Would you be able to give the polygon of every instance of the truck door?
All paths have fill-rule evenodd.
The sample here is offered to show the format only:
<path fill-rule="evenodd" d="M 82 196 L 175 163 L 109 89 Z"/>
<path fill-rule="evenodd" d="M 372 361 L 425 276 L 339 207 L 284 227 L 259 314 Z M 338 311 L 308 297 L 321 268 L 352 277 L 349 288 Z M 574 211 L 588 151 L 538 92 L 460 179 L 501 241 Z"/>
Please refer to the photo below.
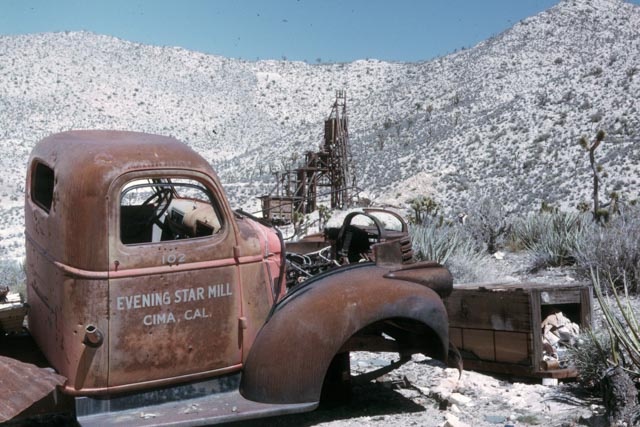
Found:
<path fill-rule="evenodd" d="M 239 369 L 241 361 L 241 341 L 238 330 L 241 305 L 238 270 L 234 256 L 235 237 L 231 214 L 216 183 L 204 174 L 165 170 L 128 173 L 115 180 L 110 190 L 109 251 L 110 262 L 109 283 L 109 388 L 177 377 L 183 379 L 196 378 Z"/>

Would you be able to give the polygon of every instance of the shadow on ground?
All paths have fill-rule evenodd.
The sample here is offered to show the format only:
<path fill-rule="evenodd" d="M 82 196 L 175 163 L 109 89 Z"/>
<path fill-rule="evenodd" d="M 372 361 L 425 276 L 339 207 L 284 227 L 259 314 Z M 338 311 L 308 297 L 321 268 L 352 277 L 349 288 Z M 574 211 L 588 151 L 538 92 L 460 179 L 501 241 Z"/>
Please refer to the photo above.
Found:
<path fill-rule="evenodd" d="M 371 423 L 375 424 L 376 418 L 388 415 L 425 411 L 424 407 L 405 397 L 396 391 L 380 383 L 372 382 L 354 387 L 351 401 L 339 404 L 321 404 L 320 408 L 312 412 L 300 414 L 266 418 L 242 422 L 242 427 L 262 427 L 273 426 L 286 427 L 311 426 L 320 423 L 363 417 L 371 417 Z M 238 424 L 233 423 L 223 424 L 230 427 Z"/>

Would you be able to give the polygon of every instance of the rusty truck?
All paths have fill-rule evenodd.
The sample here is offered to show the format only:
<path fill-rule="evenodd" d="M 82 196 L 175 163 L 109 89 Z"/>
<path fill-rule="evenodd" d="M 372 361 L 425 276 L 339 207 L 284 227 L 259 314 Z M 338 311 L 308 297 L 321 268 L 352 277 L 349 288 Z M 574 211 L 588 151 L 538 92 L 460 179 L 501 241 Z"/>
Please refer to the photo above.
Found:
<path fill-rule="evenodd" d="M 0 357 L 0 395 L 13 395 L 0 406 L 2 421 L 21 413 L 33 390 L 47 381 L 61 397 L 72 396 L 74 417 L 83 425 L 202 425 L 313 410 L 331 389 L 342 390 L 349 381 L 349 351 L 394 351 L 403 362 L 416 352 L 446 362 L 449 350 L 447 313 L 441 299 L 452 290 L 450 272 L 434 262 L 413 262 L 406 230 L 390 231 L 369 212 L 373 226 L 356 226 L 352 216 L 326 238 L 331 244 L 329 267 L 301 276 L 287 270 L 288 251 L 278 230 L 251 215 L 231 209 L 219 179 L 209 163 L 188 146 L 171 137 L 129 131 L 66 131 L 46 138 L 36 145 L 29 159 L 25 190 L 25 219 L 28 334 L 51 369 L 45 370 L 23 364 L 10 336 L 0 338 L 0 348 L 13 357 Z"/>

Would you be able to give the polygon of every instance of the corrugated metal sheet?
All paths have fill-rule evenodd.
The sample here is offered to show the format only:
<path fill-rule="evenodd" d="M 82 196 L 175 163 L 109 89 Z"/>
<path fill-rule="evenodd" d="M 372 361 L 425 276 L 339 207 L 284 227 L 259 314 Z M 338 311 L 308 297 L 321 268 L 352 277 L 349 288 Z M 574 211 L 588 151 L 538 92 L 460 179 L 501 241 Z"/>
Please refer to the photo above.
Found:
<path fill-rule="evenodd" d="M 65 384 L 66 378 L 54 373 L 47 369 L 41 368 L 31 364 L 21 362 L 11 358 L 0 356 L 0 422 L 4 422 L 16 416 L 36 402 L 45 397 L 59 386 Z"/>

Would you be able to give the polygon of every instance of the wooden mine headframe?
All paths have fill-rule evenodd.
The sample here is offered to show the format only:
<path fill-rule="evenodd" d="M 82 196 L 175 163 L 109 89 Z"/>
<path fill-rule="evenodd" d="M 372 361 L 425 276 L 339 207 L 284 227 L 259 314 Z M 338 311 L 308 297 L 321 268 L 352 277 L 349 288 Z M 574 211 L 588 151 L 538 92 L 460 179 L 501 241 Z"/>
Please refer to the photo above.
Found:
<path fill-rule="evenodd" d="M 295 213 L 302 214 L 311 213 L 317 209 L 319 197 L 329 197 L 331 209 L 343 209 L 351 204 L 351 189 L 355 187 L 355 177 L 352 173 L 348 133 L 347 100 L 346 91 L 338 90 L 329 116 L 324 122 L 324 140 L 318 152 L 305 152 L 303 166 L 287 170 L 277 177 L 278 182 L 270 194 L 261 197 L 263 217 L 269 219 L 276 224 L 286 224 L 291 223 Z"/>

